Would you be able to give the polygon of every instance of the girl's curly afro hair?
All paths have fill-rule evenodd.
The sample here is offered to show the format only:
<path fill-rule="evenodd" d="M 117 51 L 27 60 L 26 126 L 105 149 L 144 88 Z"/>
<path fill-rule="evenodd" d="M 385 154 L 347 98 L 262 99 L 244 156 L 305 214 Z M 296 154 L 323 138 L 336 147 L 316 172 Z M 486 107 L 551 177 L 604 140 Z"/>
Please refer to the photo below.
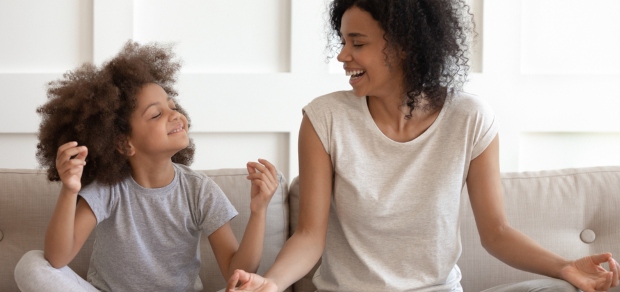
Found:
<path fill-rule="evenodd" d="M 340 32 L 342 17 L 346 10 L 355 6 L 371 14 L 385 32 L 386 52 L 405 52 L 405 57 L 401 63 L 404 76 L 404 85 L 407 98 L 405 102 L 410 109 L 410 114 L 419 104 L 421 96 L 429 103 L 423 107 L 431 110 L 441 107 L 449 94 L 462 90 L 462 86 L 466 82 L 469 69 L 469 46 L 470 38 L 473 34 L 473 22 L 469 7 L 464 0 L 334 0 L 329 7 L 330 27 L 331 31 L 328 36 L 328 50 L 332 52 L 340 45 L 341 40 Z"/>
<path fill-rule="evenodd" d="M 105 184 L 115 184 L 129 176 L 131 171 L 127 157 L 119 152 L 118 147 L 132 132 L 130 117 L 136 106 L 136 95 L 143 86 L 150 83 L 155 83 L 161 86 L 173 100 L 177 93 L 173 87 L 176 80 L 176 75 L 181 66 L 179 61 L 175 60 L 171 45 L 154 44 L 142 45 L 129 40 L 117 55 L 99 68 L 92 64 L 85 64 L 72 71 L 65 73 L 63 77 L 48 84 L 48 102 L 37 109 L 42 118 L 38 133 L 37 158 L 41 166 L 47 170 L 48 180 L 53 181 L 60 181 L 56 165 L 57 150 L 62 144 L 72 141 L 77 141 L 79 145 L 87 146 L 88 154 L 81 181 L 84 186 L 96 180 Z M 172 162 L 188 165 L 193 161 L 194 145 L 191 139 L 189 146 L 172 156 Z M 187 113 L 177 104 L 178 111 L 187 117 Z"/>

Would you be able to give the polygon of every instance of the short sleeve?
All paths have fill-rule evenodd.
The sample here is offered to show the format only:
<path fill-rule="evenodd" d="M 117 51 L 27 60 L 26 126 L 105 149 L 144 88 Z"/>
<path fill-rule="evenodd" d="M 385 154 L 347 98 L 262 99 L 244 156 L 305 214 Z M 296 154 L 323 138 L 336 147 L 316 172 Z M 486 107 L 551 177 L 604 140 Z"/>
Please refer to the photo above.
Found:
<path fill-rule="evenodd" d="M 203 185 L 199 193 L 200 197 L 198 207 L 197 214 L 199 214 L 197 223 L 200 229 L 207 235 L 211 234 L 238 215 L 238 213 L 219 186 L 209 178 L 205 177 Z"/>
<path fill-rule="evenodd" d="M 480 155 L 490 144 L 499 132 L 499 124 L 493 111 L 487 103 L 479 99 L 478 98 L 476 105 L 475 116 L 474 135 L 473 139 L 474 145 L 473 145 L 471 158 L 472 160 Z"/>
<path fill-rule="evenodd" d="M 331 96 L 327 95 L 325 96 L 318 97 L 311 102 L 303 108 L 303 113 L 307 116 L 310 121 L 320 140 L 326 152 L 330 155 L 330 139 L 331 135 L 330 131 L 331 127 L 330 126 L 332 121 L 331 116 L 331 112 L 330 108 L 329 103 Z"/>
<path fill-rule="evenodd" d="M 88 204 L 95 215 L 98 224 L 109 217 L 115 204 L 114 194 L 114 190 L 113 186 L 103 185 L 97 182 L 93 182 L 80 190 L 79 194 Z"/>

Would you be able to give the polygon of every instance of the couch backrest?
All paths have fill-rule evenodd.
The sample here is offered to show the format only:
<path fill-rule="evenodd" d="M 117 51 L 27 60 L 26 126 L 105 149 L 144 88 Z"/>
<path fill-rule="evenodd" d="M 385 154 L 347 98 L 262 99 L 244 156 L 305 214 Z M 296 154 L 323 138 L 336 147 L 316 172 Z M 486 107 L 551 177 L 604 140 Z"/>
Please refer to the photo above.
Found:
<path fill-rule="evenodd" d="M 283 175 L 278 173 L 279 186 L 271 200 L 268 209 L 264 248 L 258 274 L 264 274 L 273 263 L 278 253 L 289 236 L 289 228 L 288 185 Z M 212 178 L 224 192 L 240 214 L 231 221 L 231 226 L 239 242 L 244 232 L 250 213 L 250 182 L 246 179 L 247 171 L 244 167 L 239 169 L 225 169 L 200 171 Z M 200 275 L 203 282 L 204 291 L 217 291 L 225 287 L 226 283 L 217 265 L 206 235 L 202 234 L 201 243 L 201 270 Z"/>
<path fill-rule="evenodd" d="M 60 189 L 60 184 L 48 182 L 45 172 L 34 170 L 20 170 L 0 169 L 0 291 L 19 291 L 14 280 L 14 269 L 21 256 L 28 251 L 36 249 L 43 250 L 45 232 L 55 206 Z M 85 276 L 87 271 L 94 235 L 85 244 L 85 248 L 81 250 L 69 266 L 79 274 Z"/>
<path fill-rule="evenodd" d="M 544 247 L 568 259 L 576 259 L 593 253 L 611 252 L 616 256 L 620 256 L 620 211 L 620 167 L 594 167 L 586 168 L 514 173 L 502 173 L 505 209 L 510 225 L 532 238 Z M 463 193 L 461 232 L 463 251 L 458 263 L 463 275 L 462 285 L 465 291 L 480 291 L 497 285 L 542 277 L 509 267 L 487 253 L 481 246 L 466 189 Z M 609 291 L 620 291 L 619 287 Z"/>
<path fill-rule="evenodd" d="M 616 256 L 620 255 L 620 210 L 620 166 L 615 167 L 600 167 L 546 171 L 502 173 L 501 183 L 503 187 L 505 208 L 509 222 L 512 226 L 534 239 L 544 247 L 569 259 L 574 259 L 595 253 L 610 252 Z M 466 292 L 473 292 L 503 284 L 538 278 L 542 277 L 515 269 L 501 262 L 487 253 L 481 246 L 466 189 L 462 192 L 461 223 L 462 254 L 458 264 L 463 274 L 462 285 Z M 299 195 L 298 179 L 294 178 L 290 185 L 291 231 L 297 226 Z M 294 285 L 296 291 L 315 291 L 312 281 L 314 269 Z M 620 291 L 620 287 L 608 291 Z"/>
<path fill-rule="evenodd" d="M 36 249 L 42 250 L 45 232 L 60 190 L 60 183 L 49 183 L 44 172 L 36 170 L 20 170 L 0 169 L 0 292 L 11 291 L 19 291 L 13 277 L 15 265 L 25 252 Z M 267 217 L 266 240 L 259 272 L 263 273 L 270 267 L 289 234 L 288 185 L 283 176 L 279 174 L 280 185 L 269 205 Z M 240 241 L 249 217 L 250 187 L 246 169 L 201 170 L 215 181 L 228 197 L 239 213 L 231 222 L 232 230 Z M 216 291 L 226 286 L 225 282 L 216 263 L 207 238 L 203 235 L 201 239 L 201 249 L 202 263 L 200 275 L 206 291 Z M 92 236 L 69 266 L 80 275 L 86 277 L 94 236 Z"/>

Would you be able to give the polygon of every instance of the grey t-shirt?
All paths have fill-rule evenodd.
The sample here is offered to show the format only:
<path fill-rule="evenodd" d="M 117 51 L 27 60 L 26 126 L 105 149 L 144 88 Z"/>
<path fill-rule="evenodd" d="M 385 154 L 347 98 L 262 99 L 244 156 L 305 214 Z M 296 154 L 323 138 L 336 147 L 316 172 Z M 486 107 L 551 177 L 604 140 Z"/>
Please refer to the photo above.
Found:
<path fill-rule="evenodd" d="M 95 287 L 103 291 L 195 291 L 195 284 L 199 279 L 200 262 L 199 243 L 201 231 L 209 235 L 236 216 L 237 212 L 220 188 L 206 175 L 195 172 L 186 166 L 174 164 L 175 176 L 170 184 L 162 188 L 148 189 L 140 186 L 130 177 L 115 185 L 109 186 L 95 182 L 83 188 L 80 193 L 92 209 L 97 219 L 96 235 L 87 278 Z"/>
<path fill-rule="evenodd" d="M 460 284 L 461 274 L 456 264 L 461 252 L 459 225 L 460 196 L 468 173 L 470 161 L 483 152 L 497 134 L 498 128 L 493 111 L 480 99 L 471 95 L 461 94 L 452 98 L 444 105 L 435 121 L 423 134 L 411 141 L 402 143 L 391 140 L 381 132 L 370 115 L 365 97 L 357 97 L 350 91 L 341 91 L 316 98 L 304 108 L 326 151 L 330 156 L 334 171 L 333 192 L 329 217 L 326 244 L 321 266 L 313 280 L 319 291 L 461 291 Z"/>

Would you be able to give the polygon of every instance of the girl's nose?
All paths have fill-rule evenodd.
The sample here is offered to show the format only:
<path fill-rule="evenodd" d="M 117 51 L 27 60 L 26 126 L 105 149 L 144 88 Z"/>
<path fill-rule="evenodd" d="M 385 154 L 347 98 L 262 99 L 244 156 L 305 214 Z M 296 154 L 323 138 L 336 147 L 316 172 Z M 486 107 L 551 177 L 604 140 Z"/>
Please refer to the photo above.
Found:
<path fill-rule="evenodd" d="M 181 114 L 180 112 L 176 110 L 172 110 L 172 112 L 170 116 L 171 121 L 172 120 L 176 120 L 180 118 Z"/>

